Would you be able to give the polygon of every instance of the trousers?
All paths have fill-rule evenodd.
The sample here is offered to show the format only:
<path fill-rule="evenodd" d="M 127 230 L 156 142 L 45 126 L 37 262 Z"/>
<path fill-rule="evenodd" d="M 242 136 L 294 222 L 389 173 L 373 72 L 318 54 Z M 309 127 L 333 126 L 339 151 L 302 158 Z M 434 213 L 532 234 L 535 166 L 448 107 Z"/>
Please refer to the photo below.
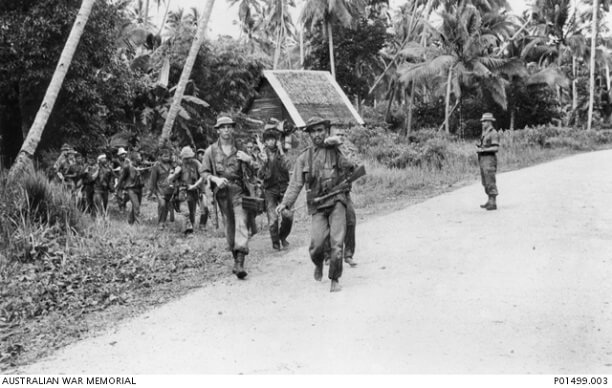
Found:
<path fill-rule="evenodd" d="M 497 158 L 496 153 L 479 153 L 478 158 L 481 175 L 481 181 L 484 188 L 486 194 L 492 196 L 497 196 L 498 192 L 496 184 Z"/>
<path fill-rule="evenodd" d="M 248 244 L 249 234 L 247 224 L 247 213 L 243 207 L 240 194 L 235 191 L 240 189 L 231 185 L 225 189 L 218 192 L 216 197 L 219 208 L 223 217 L 225 229 L 226 240 L 231 251 L 234 252 L 241 252 L 248 255 Z"/>
<path fill-rule="evenodd" d="M 273 191 L 266 190 L 264 193 L 266 205 L 267 216 L 269 227 L 270 236 L 273 243 L 279 243 L 287 238 L 291 231 L 293 223 L 293 217 L 279 217 L 276 211 L 276 207 L 281 203 L 284 193 L 280 193 Z"/>
<path fill-rule="evenodd" d="M 323 264 L 325 258 L 326 248 L 326 242 L 328 239 L 331 252 L 329 271 L 328 277 L 332 280 L 338 280 L 342 274 L 342 268 L 343 262 L 342 253 L 346 230 L 346 207 L 343 202 L 337 201 L 331 206 L 318 210 L 312 215 L 311 226 L 311 240 L 309 250 L 310 257 L 314 264 L 318 266 Z"/>

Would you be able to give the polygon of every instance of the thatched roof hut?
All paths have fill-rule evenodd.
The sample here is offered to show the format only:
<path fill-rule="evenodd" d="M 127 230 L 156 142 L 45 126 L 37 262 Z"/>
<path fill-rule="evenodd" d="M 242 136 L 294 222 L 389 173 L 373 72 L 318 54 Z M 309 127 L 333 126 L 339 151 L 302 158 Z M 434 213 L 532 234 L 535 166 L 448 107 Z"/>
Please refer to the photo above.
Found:
<path fill-rule="evenodd" d="M 338 84 L 328 71 L 294 70 L 270 70 L 262 72 L 264 77 L 257 90 L 258 94 L 243 110 L 248 116 L 265 122 L 273 118 L 290 123 L 297 127 L 303 127 L 308 119 L 313 116 L 319 116 L 330 120 L 333 125 L 340 126 L 361 125 L 365 123 Z"/>

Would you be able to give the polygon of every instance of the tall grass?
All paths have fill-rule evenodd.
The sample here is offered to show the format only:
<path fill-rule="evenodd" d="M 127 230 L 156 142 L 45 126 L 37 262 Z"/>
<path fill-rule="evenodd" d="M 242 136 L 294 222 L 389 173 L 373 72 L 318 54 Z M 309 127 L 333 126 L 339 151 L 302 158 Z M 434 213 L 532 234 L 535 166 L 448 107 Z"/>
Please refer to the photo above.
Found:
<path fill-rule="evenodd" d="M 367 206 L 377 202 L 388 201 L 403 196 L 422 195 L 427 192 L 432 193 L 461 181 L 475 179 L 479 176 L 478 159 L 475 145 L 478 140 L 463 140 L 441 133 L 430 131 L 417 132 L 406 139 L 399 138 L 381 128 L 358 128 L 349 135 L 349 142 L 359 153 L 368 173 L 354 185 L 354 199 L 358 207 Z M 608 147 L 612 144 L 612 132 L 596 131 L 587 131 L 570 128 L 541 126 L 517 131 L 500 131 L 501 145 L 498 154 L 498 167 L 500 171 L 523 167 L 580 151 L 585 151 Z"/>

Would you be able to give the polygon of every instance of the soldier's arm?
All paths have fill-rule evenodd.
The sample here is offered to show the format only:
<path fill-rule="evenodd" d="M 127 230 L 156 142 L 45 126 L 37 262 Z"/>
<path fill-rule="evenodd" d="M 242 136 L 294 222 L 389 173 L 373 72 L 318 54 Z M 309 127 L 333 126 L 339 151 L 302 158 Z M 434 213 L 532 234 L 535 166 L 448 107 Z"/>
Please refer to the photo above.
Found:
<path fill-rule="evenodd" d="M 292 208 L 301 190 L 304 185 L 303 166 L 303 158 L 299 158 L 295 164 L 291 178 L 289 184 L 282 201 L 282 205 L 289 209 Z"/>
<path fill-rule="evenodd" d="M 486 152 L 497 152 L 499 148 L 499 135 L 496 130 L 486 135 L 484 140 L 484 144 L 481 149 L 481 151 Z"/>

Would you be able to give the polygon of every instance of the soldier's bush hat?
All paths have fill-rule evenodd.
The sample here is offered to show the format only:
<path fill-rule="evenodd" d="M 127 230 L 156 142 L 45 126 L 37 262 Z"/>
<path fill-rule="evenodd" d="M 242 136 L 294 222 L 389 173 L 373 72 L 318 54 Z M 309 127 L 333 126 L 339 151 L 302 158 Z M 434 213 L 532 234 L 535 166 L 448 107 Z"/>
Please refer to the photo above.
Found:
<path fill-rule="evenodd" d="M 67 143 L 64 143 L 61 148 L 61 151 L 72 151 L 73 149 L 74 148 Z"/>
<path fill-rule="evenodd" d="M 277 139 L 279 138 L 280 132 L 276 127 L 277 126 L 269 127 L 268 126 L 268 125 L 265 126 L 269 128 L 265 128 L 262 136 L 264 140 L 268 138 L 272 138 Z"/>
<path fill-rule="evenodd" d="M 127 152 L 123 147 L 119 147 L 119 150 L 118 148 L 117 155 L 119 156 L 128 154 L 127 153 Z"/>
<path fill-rule="evenodd" d="M 98 163 L 99 161 L 107 159 L 107 156 L 104 154 L 100 154 L 97 158 Z"/>
<path fill-rule="evenodd" d="M 218 118 L 214 127 L 214 128 L 218 128 L 223 125 L 231 125 L 235 126 L 236 124 L 236 122 L 231 118 L 227 116 L 222 116 Z"/>
<path fill-rule="evenodd" d="M 481 122 L 488 121 L 495 122 L 496 120 L 492 113 L 491 113 L 488 112 L 483 114 L 480 120 Z"/>
<path fill-rule="evenodd" d="M 201 148 L 198 148 L 200 149 L 197 149 L 196 153 L 198 154 L 202 153 L 203 154 L 205 153 L 205 149 Z"/>
<path fill-rule="evenodd" d="M 187 146 L 186 146 L 181 149 L 180 154 L 181 158 L 191 158 L 195 156 L 195 154 L 191 147 Z"/>
<path fill-rule="evenodd" d="M 313 116 L 307 120 L 306 125 L 304 128 L 305 133 L 306 132 L 310 132 L 315 126 L 322 124 L 327 128 L 331 127 L 330 126 L 330 121 L 317 116 Z"/>

